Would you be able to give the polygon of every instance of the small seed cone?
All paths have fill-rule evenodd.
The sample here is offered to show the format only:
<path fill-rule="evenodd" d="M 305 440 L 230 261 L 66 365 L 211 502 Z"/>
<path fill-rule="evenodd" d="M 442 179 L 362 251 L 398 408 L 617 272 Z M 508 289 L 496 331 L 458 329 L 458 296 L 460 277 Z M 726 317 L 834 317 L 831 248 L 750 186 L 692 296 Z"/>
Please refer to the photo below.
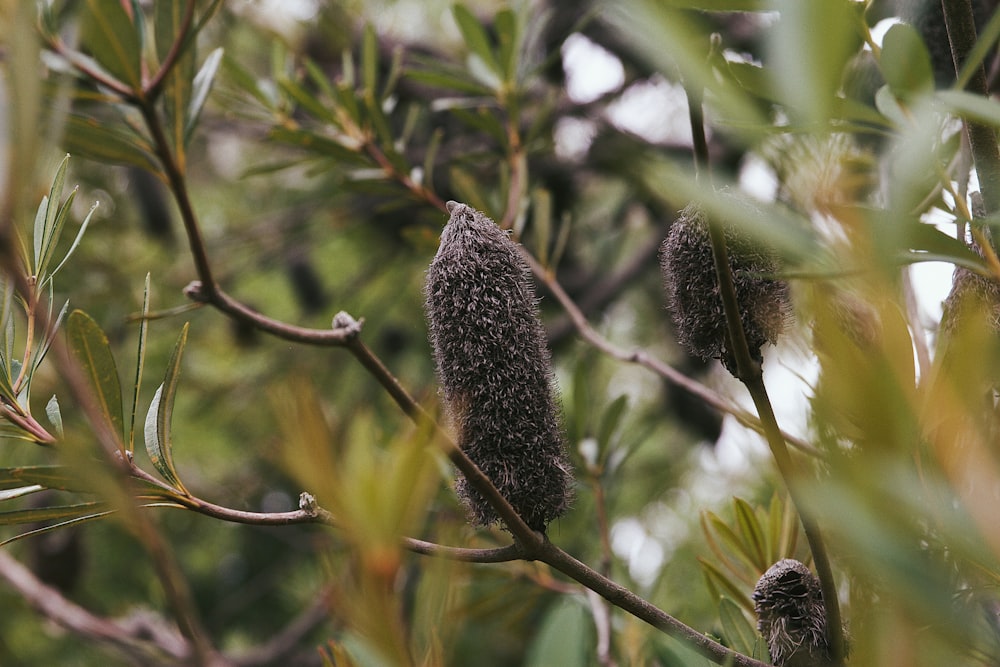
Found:
<path fill-rule="evenodd" d="M 769 568 L 756 584 L 752 597 L 758 618 L 758 629 L 767 643 L 772 661 L 777 667 L 824 667 L 831 664 L 827 638 L 827 623 L 820 582 L 804 564 L 794 559 L 782 559 Z"/>
<path fill-rule="evenodd" d="M 531 528 L 543 531 L 550 521 L 564 514 L 570 504 L 572 479 L 561 422 L 553 393 L 549 353 L 527 267 L 516 246 L 487 216 L 465 205 L 449 201 L 450 218 L 441 235 L 440 249 L 428 269 L 425 290 L 430 336 L 446 409 L 457 432 L 459 446 L 485 473 Z M 487 525 L 499 521 L 495 511 L 465 479 L 459 479 L 456 488 L 476 524 Z"/>
<path fill-rule="evenodd" d="M 668 303 L 676 328 L 678 342 L 693 355 L 705 360 L 719 358 L 730 372 L 735 372 L 735 361 L 732 351 L 728 349 L 726 320 L 714 262 L 707 217 L 697 205 L 691 204 L 680 212 L 661 248 L 661 266 Z M 773 278 L 779 267 L 775 256 L 732 227 L 724 229 L 727 249 L 742 322 L 750 352 L 758 361 L 762 359 L 760 350 L 765 343 L 775 343 L 784 329 L 790 313 L 789 289 L 787 282 Z"/>

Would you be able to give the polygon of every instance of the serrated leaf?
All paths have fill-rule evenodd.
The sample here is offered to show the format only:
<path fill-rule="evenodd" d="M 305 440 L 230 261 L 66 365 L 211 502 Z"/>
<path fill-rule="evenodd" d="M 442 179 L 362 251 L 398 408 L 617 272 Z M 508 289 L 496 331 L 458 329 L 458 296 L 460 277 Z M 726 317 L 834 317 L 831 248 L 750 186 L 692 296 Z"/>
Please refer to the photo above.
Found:
<path fill-rule="evenodd" d="M 752 506 L 742 498 L 734 498 L 733 503 L 736 520 L 739 527 L 746 556 L 761 571 L 765 571 L 770 564 L 766 558 L 765 539 L 762 527 Z"/>
<path fill-rule="evenodd" d="M 141 56 L 140 38 L 136 27 L 122 6 L 120 0 L 86 0 L 87 10 L 83 22 L 83 43 L 102 67 L 134 90 L 140 90 L 142 83 L 140 60 Z"/>
<path fill-rule="evenodd" d="M 68 117 L 64 137 L 65 147 L 70 153 L 107 163 L 135 166 L 153 172 L 158 171 L 159 166 L 151 152 L 145 149 L 145 141 L 133 134 L 105 126 L 93 119 L 71 113 Z"/>
<path fill-rule="evenodd" d="M 117 369 L 107 336 L 96 322 L 82 310 L 75 310 L 69 315 L 66 328 L 71 348 L 82 366 L 94 392 L 94 397 L 103 416 L 119 440 L 125 436 L 121 387 Z"/>
<path fill-rule="evenodd" d="M 225 51 L 220 47 L 211 52 L 194 78 L 192 85 L 191 101 L 187 113 L 187 118 L 184 129 L 184 137 L 185 143 L 189 140 L 193 131 L 196 126 L 215 80 L 216 75 Z"/>
<path fill-rule="evenodd" d="M 467 46 L 472 54 L 476 55 L 497 77 L 502 76 L 502 71 L 494 53 L 486 32 L 479 21 L 465 5 L 455 4 L 452 8 L 453 16 Z"/>
<path fill-rule="evenodd" d="M 189 495 L 179 478 L 172 459 L 171 420 L 183 352 L 187 339 L 189 323 L 185 323 L 170 358 L 163 382 L 157 390 L 152 401 L 146 418 L 144 432 L 146 449 L 152 463 L 164 478 L 179 490 Z"/>
<path fill-rule="evenodd" d="M 758 637 L 757 633 L 737 604 L 727 597 L 722 597 L 719 602 L 719 617 L 725 639 L 728 646 L 741 654 L 749 656 L 754 655 L 758 644 Z"/>
<path fill-rule="evenodd" d="M 914 27 L 904 23 L 897 23 L 890 28 L 883 38 L 880 60 L 880 70 L 893 93 L 901 99 L 909 99 L 919 94 L 931 92 L 934 86 L 933 69 L 927 47 Z"/>
<path fill-rule="evenodd" d="M 54 427 L 59 438 L 63 438 L 64 436 L 63 424 L 60 406 L 56 395 L 54 393 L 46 405 L 45 411 L 47 417 Z"/>

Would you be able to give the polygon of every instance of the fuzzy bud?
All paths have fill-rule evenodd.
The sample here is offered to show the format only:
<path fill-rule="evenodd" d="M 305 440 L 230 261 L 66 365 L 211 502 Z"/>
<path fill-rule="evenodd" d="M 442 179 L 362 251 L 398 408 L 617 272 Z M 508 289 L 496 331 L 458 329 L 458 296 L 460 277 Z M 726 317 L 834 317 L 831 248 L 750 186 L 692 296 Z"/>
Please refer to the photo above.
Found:
<path fill-rule="evenodd" d="M 702 359 L 720 359 L 730 372 L 735 372 L 735 361 L 727 341 L 727 325 L 714 262 L 708 221 L 703 211 L 696 204 L 689 204 L 673 223 L 661 249 L 661 265 L 668 303 L 676 327 L 678 342 L 693 355 Z M 787 283 L 774 277 L 779 267 L 776 256 L 730 226 L 724 231 L 731 270 L 742 322 L 751 355 L 759 361 L 763 359 L 759 350 L 766 343 L 775 343 L 784 329 L 790 313 L 789 289 Z"/>
<path fill-rule="evenodd" d="M 549 352 L 527 266 L 513 241 L 486 216 L 464 204 L 448 202 L 450 218 L 441 235 L 440 247 L 427 272 L 425 291 L 430 336 L 445 405 L 463 451 L 479 466 L 530 527 L 540 531 L 569 508 L 572 480 L 561 422 L 553 393 Z M 494 509 L 463 479 L 457 480 L 457 490 L 475 523 L 485 525 L 499 521 Z"/>
<path fill-rule="evenodd" d="M 772 662 L 779 667 L 823 667 L 830 664 L 827 634 L 827 623 L 820 582 L 805 565 L 795 559 L 783 559 L 770 567 L 759 580 L 755 587 L 752 597 L 758 618 L 758 629 L 768 646 Z"/>

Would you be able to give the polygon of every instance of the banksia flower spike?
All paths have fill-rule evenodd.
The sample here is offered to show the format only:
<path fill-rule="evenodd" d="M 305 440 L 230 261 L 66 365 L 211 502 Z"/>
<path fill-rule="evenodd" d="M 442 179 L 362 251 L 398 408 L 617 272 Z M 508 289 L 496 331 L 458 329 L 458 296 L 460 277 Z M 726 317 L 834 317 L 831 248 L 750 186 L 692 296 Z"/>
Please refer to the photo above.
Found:
<path fill-rule="evenodd" d="M 560 419 L 553 394 L 549 354 L 528 269 L 515 244 L 487 216 L 463 204 L 448 201 L 449 220 L 441 235 L 440 247 L 427 272 L 425 292 L 430 335 L 444 400 L 462 450 L 479 466 L 532 529 L 543 531 L 549 522 L 565 513 L 570 502 L 572 478 Z M 487 525 L 499 521 L 495 511 L 465 479 L 459 479 L 456 488 L 476 524 Z"/>
<path fill-rule="evenodd" d="M 783 559 L 771 566 L 757 582 L 752 596 L 758 619 L 758 629 L 768 646 L 772 662 L 779 667 L 824 667 L 831 664 L 829 654 L 827 634 L 827 622 L 820 582 L 804 564 L 794 559 Z"/>
<path fill-rule="evenodd" d="M 718 280 L 715 269 L 708 221 L 703 211 L 695 204 L 689 204 L 673 223 L 661 249 L 661 266 L 668 303 L 676 328 L 678 342 L 693 355 L 702 359 L 720 359 L 729 371 L 735 373 L 735 360 L 727 340 L 727 327 Z M 766 343 L 774 343 L 783 331 L 790 314 L 789 290 L 787 282 L 774 278 L 779 266 L 776 256 L 730 226 L 724 232 L 732 275 L 742 322 L 751 354 L 758 362 L 762 359 L 760 349 Z"/>

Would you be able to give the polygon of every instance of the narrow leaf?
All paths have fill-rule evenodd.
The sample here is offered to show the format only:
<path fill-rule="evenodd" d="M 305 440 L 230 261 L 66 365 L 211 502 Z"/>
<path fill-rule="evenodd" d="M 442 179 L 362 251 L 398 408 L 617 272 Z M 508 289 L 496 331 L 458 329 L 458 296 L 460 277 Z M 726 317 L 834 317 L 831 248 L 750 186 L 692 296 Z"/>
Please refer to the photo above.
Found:
<path fill-rule="evenodd" d="M 194 41 L 190 40 L 166 77 L 163 93 L 163 105 L 170 140 L 176 154 L 179 163 L 184 164 L 184 148 L 195 61 Z M 162 0 L 155 3 L 155 32 L 156 52 L 161 66 L 178 39 L 187 39 L 181 34 L 186 2 L 182 0 Z"/>
<path fill-rule="evenodd" d="M 744 655 L 753 656 L 758 642 L 758 635 L 739 606 L 727 597 L 722 597 L 719 603 L 719 616 L 725 638 L 729 647 Z"/>
<path fill-rule="evenodd" d="M 54 531 L 63 528 L 82 523 L 99 519 L 112 514 L 114 510 L 103 511 L 103 512 L 88 514 L 55 524 L 22 533 L 0 542 L 0 547 L 25 538 L 32 536 Z"/>
<path fill-rule="evenodd" d="M 193 80 L 191 100 L 187 115 L 184 135 L 185 141 L 189 140 L 206 102 L 215 80 L 216 75 L 225 51 L 220 47 L 211 52 Z"/>
<path fill-rule="evenodd" d="M 75 238 L 69 249 L 57 267 L 49 274 L 49 278 L 54 277 L 77 249 L 89 225 L 93 215 L 99 206 L 99 202 L 95 202 L 91 207 L 89 211 L 81 225 Z"/>
<path fill-rule="evenodd" d="M 744 592 L 742 587 L 736 583 L 716 566 L 712 563 L 703 559 L 699 559 L 699 563 L 702 567 L 706 577 L 710 579 L 723 596 L 727 596 L 734 600 L 742 607 L 750 613 L 753 613 L 753 604 L 749 596 Z"/>
<path fill-rule="evenodd" d="M 363 89 L 366 96 L 372 99 L 377 99 L 377 92 L 376 87 L 379 61 L 377 37 L 373 27 L 369 24 L 365 26 L 362 42 L 362 62 L 361 60 Z"/>
<path fill-rule="evenodd" d="M 763 530 L 754 510 L 747 501 L 741 498 L 734 498 L 734 509 L 737 523 L 739 527 L 748 556 L 760 571 L 765 571 L 770 564 L 766 559 L 765 540 Z"/>
<path fill-rule="evenodd" d="M 145 444 L 152 463 L 166 480 L 183 492 L 187 492 L 180 480 L 173 462 L 170 426 L 183 352 L 189 329 L 189 323 L 185 323 L 171 356 L 163 382 L 157 390 L 146 418 L 145 427 Z"/>
<path fill-rule="evenodd" d="M 44 490 L 44 487 L 37 485 L 29 485 L 0 491 L 0 501 L 4 501 L 28 495 Z"/>
<path fill-rule="evenodd" d="M 133 452 L 134 448 L 136 425 L 136 416 L 138 412 L 139 397 L 145 357 L 148 328 L 148 320 L 150 297 L 150 274 L 147 273 L 145 279 L 142 309 L 139 329 L 136 371 L 133 388 L 133 398 L 129 424 L 129 436 L 127 442 L 127 448 L 129 452 Z"/>
<path fill-rule="evenodd" d="M 55 428 L 57 435 L 60 439 L 64 437 L 64 432 L 61 411 L 57 397 L 54 393 L 48 402 L 47 402 L 45 410 L 48 418 Z"/>
<path fill-rule="evenodd" d="M 452 9 L 453 15 L 465 42 L 471 53 L 479 58 L 496 76 L 501 76 L 502 72 L 494 54 L 488 36 L 479 21 L 465 5 L 455 4 Z"/>
<path fill-rule="evenodd" d="M 134 90 L 140 90 L 142 83 L 140 61 L 141 51 L 140 40 L 136 27 L 122 6 L 120 0 L 86 0 L 87 10 L 83 25 L 83 41 L 98 62 L 113 75 L 130 86 Z"/>
<path fill-rule="evenodd" d="M 88 502 L 79 504 L 23 509 L 0 512 L 0 525 L 11 525 L 77 518 L 85 515 L 92 514 L 108 505 L 102 502 Z"/>
<path fill-rule="evenodd" d="M 91 317 L 81 310 L 75 310 L 68 316 L 67 331 L 71 348 L 84 369 L 94 391 L 94 397 L 104 417 L 116 435 L 121 439 L 124 434 L 123 407 L 120 380 L 108 339 L 100 327 Z"/>
<path fill-rule="evenodd" d="M 157 171 L 159 167 L 157 162 L 150 152 L 143 148 L 145 142 L 136 135 L 101 125 L 97 120 L 74 114 L 70 114 L 67 119 L 65 134 L 65 147 L 69 152 L 102 162 L 135 166 L 150 171 Z"/>

